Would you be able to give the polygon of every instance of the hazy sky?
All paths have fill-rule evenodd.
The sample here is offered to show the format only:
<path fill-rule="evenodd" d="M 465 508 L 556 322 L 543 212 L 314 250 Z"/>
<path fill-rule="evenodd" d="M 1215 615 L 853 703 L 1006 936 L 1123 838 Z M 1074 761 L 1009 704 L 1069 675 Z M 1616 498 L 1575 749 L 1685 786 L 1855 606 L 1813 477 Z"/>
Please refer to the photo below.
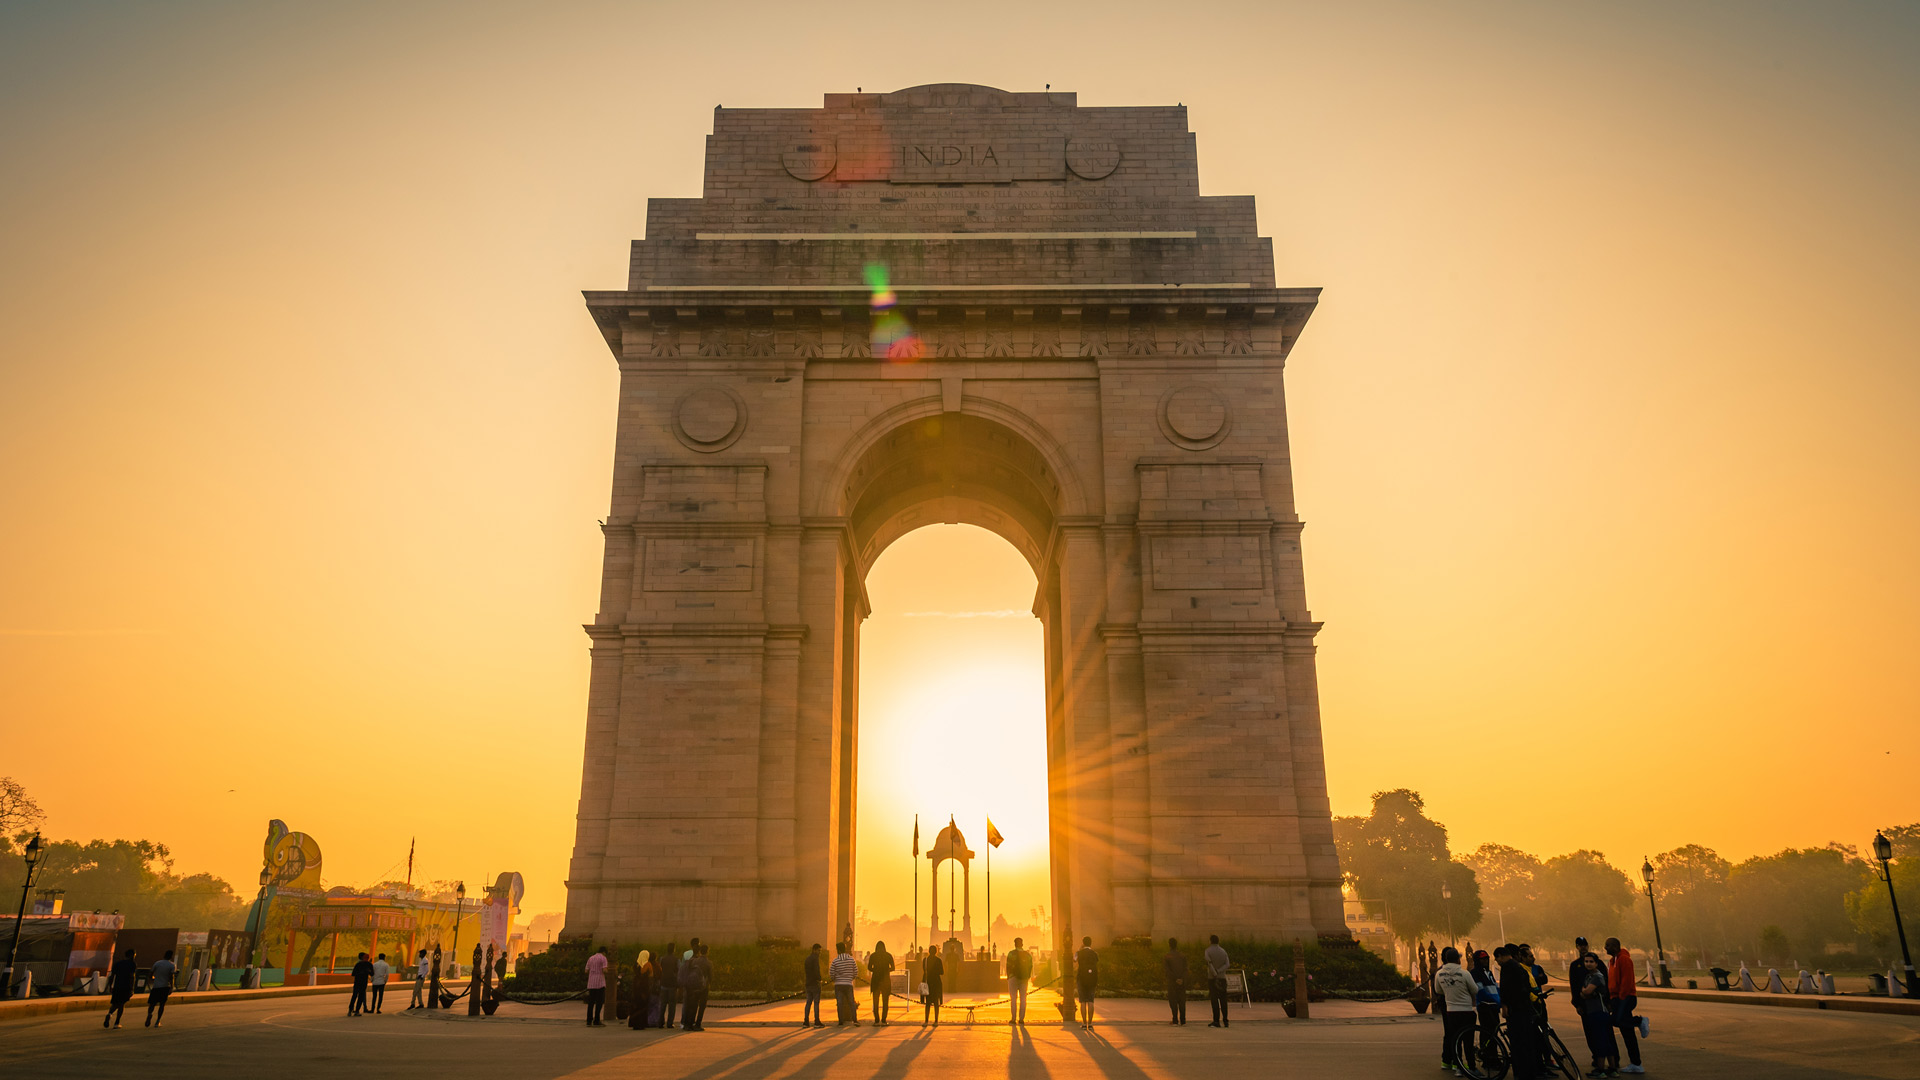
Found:
<path fill-rule="evenodd" d="M 318 836 L 331 884 L 396 874 L 414 835 L 426 879 L 523 871 L 530 911 L 558 909 L 577 793 L 592 616 L 609 482 L 617 374 L 578 291 L 619 287 L 648 196 L 696 195 L 713 105 L 817 107 L 822 93 L 950 81 L 1077 91 L 1085 106 L 1185 103 L 1198 140 L 1204 193 L 1253 193 L 1284 284 L 1327 289 L 1287 369 L 1293 433 L 1335 812 L 1360 812 L 1374 789 L 1415 786 L 1463 848 L 1491 839 L 1549 853 L 1594 846 L 1620 864 L 1689 841 L 1738 857 L 1912 820 L 1920 744 L 1920 351 L 1914 346 L 1920 253 L 1920 8 L 1909 4 L 1514 4 L 426 5 L 0 4 L 0 770 L 30 785 L 59 836 L 149 837 L 248 889 L 267 817 Z M 909 618 L 942 602 L 916 593 L 947 541 L 907 542 L 875 571 L 876 619 L 904 626 L 892 671 L 866 671 L 868 737 L 905 772 L 965 733 L 910 723 L 917 693 L 998 674 L 1008 716 L 1039 715 L 1033 620 Z M 906 876 L 901 814 L 949 808 L 863 805 L 865 836 Z M 986 547 L 971 596 L 1032 595 L 1024 566 Z M 880 916 L 906 910 L 904 885 L 863 864 L 861 903 Z M 963 747 L 969 760 L 1030 753 L 1018 744 Z M 996 668 L 1026 633 L 1033 662 Z"/>

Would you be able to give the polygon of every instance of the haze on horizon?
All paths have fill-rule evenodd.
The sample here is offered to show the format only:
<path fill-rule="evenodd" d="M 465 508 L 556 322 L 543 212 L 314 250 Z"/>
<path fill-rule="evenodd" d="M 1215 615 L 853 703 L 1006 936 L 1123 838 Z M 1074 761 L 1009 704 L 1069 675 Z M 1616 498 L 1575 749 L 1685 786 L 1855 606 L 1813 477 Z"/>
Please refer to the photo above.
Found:
<path fill-rule="evenodd" d="M 417 836 L 420 881 L 522 870 L 529 913 L 560 909 L 579 781 L 587 666 L 611 460 L 616 372 L 578 294 L 619 285 L 649 197 L 695 194 L 713 104 L 816 107 L 823 92 L 949 81 L 1078 92 L 1081 105 L 1185 104 L 1199 145 L 1203 193 L 1254 195 L 1284 284 L 1327 288 L 1288 366 L 1294 450 L 1335 814 L 1363 813 L 1373 790 L 1416 787 L 1461 852 L 1491 840 L 1546 854 L 1593 847 L 1620 864 L 1691 841 L 1736 857 L 1835 840 L 1862 845 L 1876 826 L 1908 820 L 1920 744 L 1919 375 L 1909 317 L 1920 281 L 1920 9 L 1887 3 L 1839 7 L 1217 4 L 1071 9 L 988 3 L 832 23 L 791 5 L 752 4 L 721 27 L 690 5 L 10 5 L 0 9 L 0 121 L 10 138 L 0 194 L 0 703 L 6 762 L 49 812 L 49 836 L 150 838 L 250 895 L 266 820 L 278 817 L 320 839 L 331 885 L 391 878 Z M 876 566 L 864 689 L 859 904 L 881 919 L 907 911 L 910 813 L 959 813 L 965 786 L 922 775 L 935 757 L 998 777 L 1045 774 L 1018 718 L 1039 715 L 1038 625 L 1029 618 L 909 618 L 908 612 L 1011 611 L 1031 601 L 1032 575 L 1009 546 L 909 535 Z M 1000 911 L 1017 920 L 1044 898 L 1029 806 L 994 819 L 1010 837 Z M 966 686 L 1006 730 L 927 720 L 926 694 Z M 1593 803 L 1568 796 L 1575 775 L 1592 777 Z"/>

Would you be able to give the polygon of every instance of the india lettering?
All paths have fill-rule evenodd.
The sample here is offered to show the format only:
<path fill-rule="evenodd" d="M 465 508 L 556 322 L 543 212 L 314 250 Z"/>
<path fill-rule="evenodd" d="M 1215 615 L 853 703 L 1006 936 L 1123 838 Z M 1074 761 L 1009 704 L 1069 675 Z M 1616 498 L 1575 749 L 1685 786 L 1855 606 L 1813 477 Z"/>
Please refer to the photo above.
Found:
<path fill-rule="evenodd" d="M 920 145 L 908 145 L 900 148 L 900 164 L 907 167 L 922 166 L 948 167 L 962 165 L 1000 165 L 999 161 L 992 146 Z"/>

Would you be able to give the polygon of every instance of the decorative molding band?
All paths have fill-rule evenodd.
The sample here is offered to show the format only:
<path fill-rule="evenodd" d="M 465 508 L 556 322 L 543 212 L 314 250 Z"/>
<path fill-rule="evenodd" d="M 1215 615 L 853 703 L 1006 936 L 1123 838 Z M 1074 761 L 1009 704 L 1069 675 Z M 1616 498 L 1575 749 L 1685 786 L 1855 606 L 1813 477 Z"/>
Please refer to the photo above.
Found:
<path fill-rule="evenodd" d="M 963 233 L 945 232 L 833 233 L 697 232 L 694 238 L 699 241 L 935 241 L 958 240 L 1069 240 L 1092 239 L 1197 239 L 1197 230 L 1175 230 L 1171 231 L 1086 231 L 980 232 Z"/>
<path fill-rule="evenodd" d="M 1134 290 L 1171 291 L 1213 289 L 1245 290 L 1255 288 L 1251 282 L 1207 282 L 1203 283 L 1103 283 L 1081 284 L 1055 283 L 1029 284 L 895 284 L 890 287 L 896 292 L 1010 292 L 1033 291 L 1067 292 Z M 870 293 L 871 287 L 865 284 L 822 284 L 800 285 L 778 284 L 738 285 L 714 284 L 680 284 L 658 285 L 650 284 L 644 287 L 647 292 L 849 292 Z"/>

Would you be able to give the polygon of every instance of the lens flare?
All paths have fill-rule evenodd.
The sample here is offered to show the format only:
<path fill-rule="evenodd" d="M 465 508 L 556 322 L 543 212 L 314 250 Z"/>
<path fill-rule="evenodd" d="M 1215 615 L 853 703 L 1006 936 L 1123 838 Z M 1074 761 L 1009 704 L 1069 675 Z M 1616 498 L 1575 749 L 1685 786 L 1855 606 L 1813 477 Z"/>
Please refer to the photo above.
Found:
<path fill-rule="evenodd" d="M 880 264 L 868 264 L 864 269 L 864 277 L 871 291 L 870 308 L 873 313 L 870 334 L 870 355 L 891 360 L 917 360 L 923 355 L 921 342 L 904 316 L 894 309 L 898 299 L 890 286 L 887 268 Z"/>

